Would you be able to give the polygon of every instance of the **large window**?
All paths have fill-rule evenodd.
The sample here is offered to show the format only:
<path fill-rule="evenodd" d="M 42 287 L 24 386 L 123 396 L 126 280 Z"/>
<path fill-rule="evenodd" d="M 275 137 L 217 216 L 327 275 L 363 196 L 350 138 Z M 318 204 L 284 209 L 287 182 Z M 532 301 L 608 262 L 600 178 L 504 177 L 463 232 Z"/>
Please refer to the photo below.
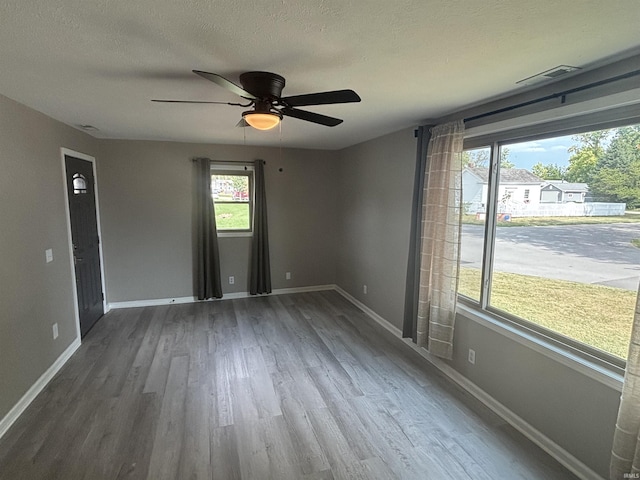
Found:
<path fill-rule="evenodd" d="M 459 293 L 469 301 L 508 320 L 512 320 L 587 352 L 609 360 L 626 358 L 640 273 L 640 126 L 626 126 L 617 128 L 517 142 L 494 142 L 485 147 L 466 150 L 464 155 L 463 184 L 464 213 L 462 231 L 461 268 Z"/>
<path fill-rule="evenodd" d="M 253 170 L 248 168 L 235 166 L 223 166 L 212 166 L 211 179 L 212 198 L 214 202 L 217 230 L 223 233 L 251 233 L 253 224 Z"/>

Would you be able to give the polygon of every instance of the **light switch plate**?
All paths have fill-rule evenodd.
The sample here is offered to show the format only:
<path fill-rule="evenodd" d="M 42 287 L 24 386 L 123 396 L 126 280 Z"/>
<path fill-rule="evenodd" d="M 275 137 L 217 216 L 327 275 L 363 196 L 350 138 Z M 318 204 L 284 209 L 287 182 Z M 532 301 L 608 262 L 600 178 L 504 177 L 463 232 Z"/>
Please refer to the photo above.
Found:
<path fill-rule="evenodd" d="M 53 253 L 52 249 L 46 249 L 45 252 L 45 258 L 47 263 L 49 263 L 53 261 Z"/>

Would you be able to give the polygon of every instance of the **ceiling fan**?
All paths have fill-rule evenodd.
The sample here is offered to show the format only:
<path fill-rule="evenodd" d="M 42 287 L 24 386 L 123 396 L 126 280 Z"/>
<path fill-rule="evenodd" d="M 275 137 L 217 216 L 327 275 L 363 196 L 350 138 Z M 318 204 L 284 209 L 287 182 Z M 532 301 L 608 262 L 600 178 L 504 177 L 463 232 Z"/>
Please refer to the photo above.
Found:
<path fill-rule="evenodd" d="M 194 73 L 226 89 L 248 101 L 247 103 L 239 103 L 208 101 L 170 100 L 151 100 L 155 102 L 177 103 L 222 104 L 253 108 L 242 113 L 242 118 L 236 126 L 241 127 L 251 126 L 260 130 L 268 130 L 278 125 L 284 116 L 294 117 L 306 121 L 331 127 L 338 125 L 344 120 L 296 108 L 304 106 L 360 102 L 361 98 L 352 90 L 340 90 L 307 94 L 285 97 L 281 96 L 286 80 L 281 76 L 275 73 L 255 71 L 243 73 L 239 78 L 241 87 L 219 75 L 193 69 Z"/>

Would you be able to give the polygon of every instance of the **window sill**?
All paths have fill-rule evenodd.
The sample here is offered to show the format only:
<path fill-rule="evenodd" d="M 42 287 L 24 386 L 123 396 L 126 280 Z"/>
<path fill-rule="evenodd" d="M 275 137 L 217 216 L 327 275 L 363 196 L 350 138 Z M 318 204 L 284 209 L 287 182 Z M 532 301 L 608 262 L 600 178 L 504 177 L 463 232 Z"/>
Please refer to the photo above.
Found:
<path fill-rule="evenodd" d="M 222 232 L 218 231 L 217 234 L 218 238 L 237 237 L 251 237 L 253 236 L 253 232 Z"/>
<path fill-rule="evenodd" d="M 582 355 L 571 348 L 537 333 L 492 315 L 487 312 L 479 310 L 458 301 L 457 308 L 458 314 L 541 354 L 613 389 L 621 392 L 624 375 L 624 370 L 613 365 L 604 365 L 592 359 L 586 354 Z"/>

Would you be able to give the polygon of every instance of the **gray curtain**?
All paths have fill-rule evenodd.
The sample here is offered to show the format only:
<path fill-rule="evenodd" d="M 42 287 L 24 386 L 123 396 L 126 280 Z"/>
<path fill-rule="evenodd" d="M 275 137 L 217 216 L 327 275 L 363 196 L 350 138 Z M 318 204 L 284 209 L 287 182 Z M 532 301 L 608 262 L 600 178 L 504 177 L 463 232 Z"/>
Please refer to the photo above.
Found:
<path fill-rule="evenodd" d="M 211 193 L 211 160 L 204 158 L 197 158 L 195 160 L 197 170 L 196 199 L 196 209 L 197 237 L 196 241 L 197 255 L 197 299 L 202 300 L 213 298 L 223 298 L 220 271 L 220 263 L 214 205 Z"/>
<path fill-rule="evenodd" d="M 264 163 L 261 159 L 254 162 L 255 187 L 254 220 L 251 262 L 250 269 L 250 294 L 254 295 L 258 294 L 271 293 L 270 261 L 269 257 L 268 234 L 267 209 L 264 170 Z"/>
<path fill-rule="evenodd" d="M 430 126 L 421 126 L 416 130 L 417 142 L 417 150 L 412 209 L 409 253 L 406 282 L 403 333 L 403 337 L 412 338 L 415 343 L 417 340 L 417 322 L 419 290 L 421 244 L 422 230 L 422 211 L 424 188 L 424 180 L 426 169 L 427 148 L 430 137 Z"/>

